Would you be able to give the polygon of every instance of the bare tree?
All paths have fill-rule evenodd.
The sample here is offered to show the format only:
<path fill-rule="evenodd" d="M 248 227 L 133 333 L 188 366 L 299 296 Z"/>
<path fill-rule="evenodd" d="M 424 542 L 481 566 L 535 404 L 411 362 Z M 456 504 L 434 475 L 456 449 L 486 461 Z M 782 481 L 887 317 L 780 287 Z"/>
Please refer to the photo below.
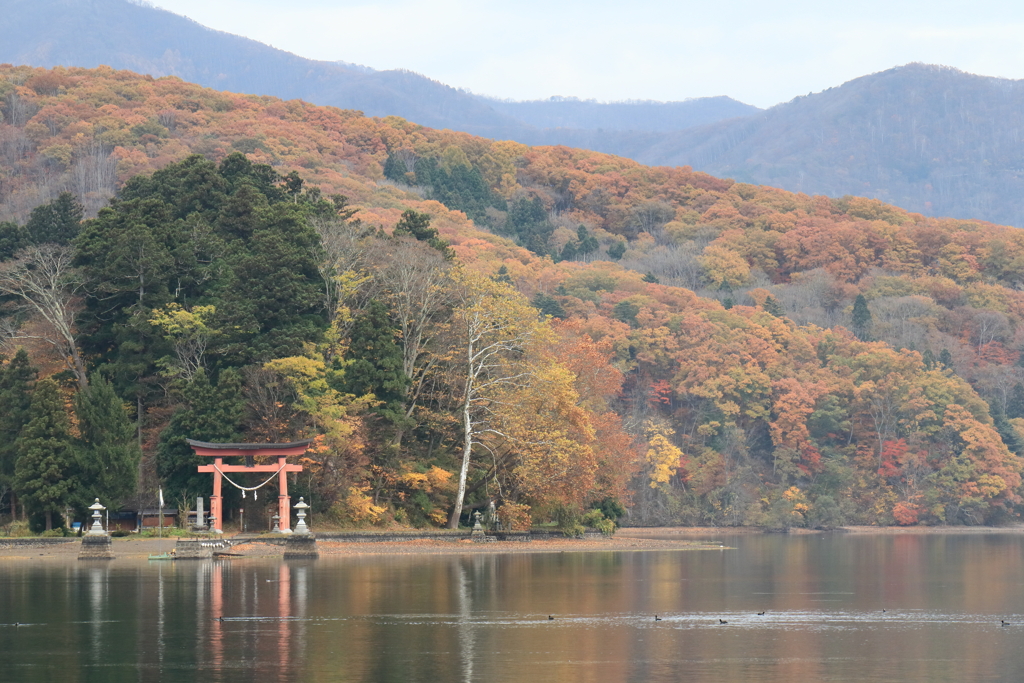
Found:
<path fill-rule="evenodd" d="M 437 355 L 428 351 L 439 328 L 438 322 L 447 317 L 452 299 L 452 289 L 450 279 L 450 265 L 437 250 L 413 239 L 403 238 L 395 240 L 380 241 L 375 244 L 370 257 L 375 269 L 375 295 L 387 300 L 401 335 L 403 356 L 403 372 L 411 381 L 406 390 L 404 409 L 407 418 L 412 416 L 424 387 L 424 379 L 438 359 Z M 402 435 L 400 430 L 394 443 L 400 443 Z"/>
<path fill-rule="evenodd" d="M 466 493 L 468 473 L 474 446 L 482 443 L 481 437 L 488 434 L 504 437 L 496 428 L 495 410 L 499 407 L 498 395 L 528 384 L 533 374 L 524 359 L 526 349 L 538 326 L 536 311 L 511 287 L 482 277 L 461 273 L 459 277 L 458 300 L 452 327 L 451 350 L 448 360 L 455 385 L 461 385 L 459 412 L 463 429 L 462 459 L 455 502 L 448 524 L 449 528 L 457 528 Z"/>
<path fill-rule="evenodd" d="M 330 323 L 335 323 L 344 301 L 347 289 L 360 284 L 357 277 L 355 282 L 344 278 L 362 272 L 366 267 L 369 238 L 365 235 L 359 221 L 353 222 L 338 217 L 322 218 L 318 217 L 312 219 L 310 223 L 319 236 L 323 251 L 323 256 L 317 266 L 324 283 L 324 304 Z"/>
<path fill-rule="evenodd" d="M 295 389 L 289 380 L 276 371 L 264 367 L 250 366 L 243 371 L 244 375 L 247 401 L 247 430 L 250 435 L 272 443 L 293 440 L 297 432 L 297 413 L 292 406 L 298 398 Z"/>
<path fill-rule="evenodd" d="M 99 143 L 94 142 L 77 153 L 69 173 L 68 188 L 75 193 L 85 207 L 87 215 L 94 215 L 114 194 L 117 182 L 117 160 L 111 156 L 111 150 Z"/>
<path fill-rule="evenodd" d="M 81 388 L 88 388 L 87 373 L 76 342 L 75 318 L 79 310 L 78 292 L 82 285 L 82 280 L 73 265 L 74 252 L 71 247 L 52 244 L 44 244 L 23 249 L 14 260 L 0 265 L 0 292 L 16 298 L 20 308 L 45 322 L 46 333 L 26 334 L 11 326 L 8 332 L 12 338 L 35 338 L 50 344 L 60 355 L 69 371 L 75 375 Z"/>
<path fill-rule="evenodd" d="M 24 126 L 33 115 L 38 111 L 39 107 L 33 102 L 12 91 L 7 96 L 4 103 L 5 119 L 12 125 L 18 127 Z"/>

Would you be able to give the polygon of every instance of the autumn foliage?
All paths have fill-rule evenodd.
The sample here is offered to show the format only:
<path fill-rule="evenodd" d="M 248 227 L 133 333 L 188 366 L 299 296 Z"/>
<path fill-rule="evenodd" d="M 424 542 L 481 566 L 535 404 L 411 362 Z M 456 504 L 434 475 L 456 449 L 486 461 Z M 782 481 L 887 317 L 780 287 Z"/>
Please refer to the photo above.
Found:
<path fill-rule="evenodd" d="M 292 170 L 320 197 L 341 193 L 358 209 L 359 235 L 349 238 L 363 261 L 339 264 L 337 275 L 350 288 L 330 305 L 340 355 L 373 296 L 394 303 L 401 283 L 387 274 L 381 250 L 401 250 L 403 260 L 432 247 L 385 241 L 408 210 L 428 216 L 435 246 L 474 277 L 510 285 L 517 294 L 486 304 L 525 310 L 531 301 L 551 316 L 531 315 L 530 340 L 501 362 L 521 362 L 531 381 L 506 385 L 477 404 L 488 420 L 473 441 L 464 487 L 471 505 L 500 497 L 517 516 L 592 506 L 609 497 L 629 503 L 632 523 L 757 524 L 768 526 L 834 526 L 840 524 L 982 524 L 1013 516 L 1020 500 L 1023 441 L 1013 421 L 1024 417 L 1024 291 L 1024 232 L 983 222 L 928 218 L 870 199 L 813 197 L 716 178 L 686 168 L 645 167 L 622 158 L 562 147 L 533 148 L 293 101 L 209 91 L 173 78 L 153 79 L 107 69 L 49 71 L 0 66 L 1 218 L 23 224 L 33 208 L 68 189 L 95 211 L 127 180 L 198 154 L 219 162 L 235 151 L 286 176 Z M 457 297 L 440 300 L 427 318 L 429 343 L 403 359 L 409 384 L 397 383 L 387 444 L 365 454 L 366 467 L 347 473 L 339 504 L 364 522 L 389 517 L 442 524 L 454 494 L 462 457 L 457 402 L 439 396 L 463 390 L 451 341 L 459 320 Z M 332 352 L 320 349 L 269 366 L 294 382 L 322 441 L 342 443 L 379 428 L 384 412 L 339 395 L 326 399 L 312 390 L 331 370 Z M 391 341 L 409 345 L 412 328 L 404 327 Z"/>

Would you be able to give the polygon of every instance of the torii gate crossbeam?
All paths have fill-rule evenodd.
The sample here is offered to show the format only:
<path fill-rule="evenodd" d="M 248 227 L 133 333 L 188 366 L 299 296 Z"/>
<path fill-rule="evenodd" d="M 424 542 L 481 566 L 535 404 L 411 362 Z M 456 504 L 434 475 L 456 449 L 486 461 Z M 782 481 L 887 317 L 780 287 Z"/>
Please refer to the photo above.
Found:
<path fill-rule="evenodd" d="M 255 472 L 278 473 L 279 491 L 278 513 L 280 530 L 284 533 L 290 533 L 290 500 L 287 487 L 287 472 L 302 472 L 302 466 L 286 464 L 287 456 L 303 455 L 312 440 L 275 444 L 233 443 L 211 443 L 185 439 L 197 455 L 214 457 L 214 464 L 199 466 L 197 471 L 203 473 L 208 472 L 213 474 L 213 494 L 210 499 L 210 513 L 214 518 L 214 530 L 221 534 L 223 529 L 223 519 L 222 476 L 229 472 Z M 237 456 L 267 456 L 277 458 L 277 464 L 255 465 L 232 465 L 224 463 L 224 458 Z"/>

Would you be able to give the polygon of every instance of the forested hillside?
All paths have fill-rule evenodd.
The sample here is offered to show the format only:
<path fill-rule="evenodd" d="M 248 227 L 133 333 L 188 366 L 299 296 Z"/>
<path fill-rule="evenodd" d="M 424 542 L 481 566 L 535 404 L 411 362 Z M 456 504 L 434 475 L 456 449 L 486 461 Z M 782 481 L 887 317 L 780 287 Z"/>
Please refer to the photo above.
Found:
<path fill-rule="evenodd" d="M 122 500 L 152 495 L 158 481 L 176 496 L 197 495 L 203 485 L 182 439 L 316 440 L 295 490 L 340 523 L 455 524 L 461 509 L 495 501 L 509 523 L 556 518 L 565 526 L 606 522 L 626 507 L 628 523 L 758 524 L 771 527 L 870 524 L 976 524 L 1003 521 L 1018 513 L 1024 426 L 1022 343 L 1024 235 L 1018 230 L 975 221 L 931 219 L 868 199 L 811 197 L 564 147 L 533 148 L 298 102 L 210 91 L 173 78 L 153 79 L 125 72 L 2 67 L 0 253 L 10 351 L 0 382 L 3 441 L 0 480 L 38 515 L 100 494 Z M 108 411 L 117 396 L 140 431 L 141 459 L 128 429 L 92 430 L 85 400 Z M 41 437 L 65 444 L 46 468 L 37 447 Z M 75 478 L 74 494 L 42 475 L 62 468 Z M 128 473 L 139 461 L 139 487 Z"/>
<path fill-rule="evenodd" d="M 945 66 L 911 64 L 868 76 L 770 108 L 764 113 L 643 141 L 619 152 L 651 164 L 688 164 L 710 173 L 805 192 L 837 197 L 848 194 L 868 196 L 930 215 L 977 218 L 1024 227 L 1024 204 L 1020 199 L 1024 185 L 1020 163 L 1024 142 L 1020 136 L 1024 81 L 971 75 Z"/>

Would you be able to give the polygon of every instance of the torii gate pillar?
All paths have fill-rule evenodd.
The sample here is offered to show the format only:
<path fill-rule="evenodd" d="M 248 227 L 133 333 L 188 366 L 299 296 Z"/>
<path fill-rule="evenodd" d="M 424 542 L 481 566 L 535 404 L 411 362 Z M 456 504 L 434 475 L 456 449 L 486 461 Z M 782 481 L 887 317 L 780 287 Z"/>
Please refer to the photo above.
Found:
<path fill-rule="evenodd" d="M 290 524 L 290 501 L 287 488 L 287 472 L 302 472 L 302 465 L 287 465 L 287 456 L 303 455 L 312 440 L 278 444 L 222 443 L 210 443 L 185 439 L 197 455 L 214 457 L 214 464 L 199 466 L 198 472 L 209 472 L 213 474 L 213 494 L 210 499 L 210 513 L 214 518 L 214 531 L 222 534 L 223 522 L 222 476 L 228 472 L 256 472 L 277 473 L 279 482 L 278 514 L 280 531 L 284 533 L 291 533 Z M 276 464 L 257 465 L 252 463 L 255 456 L 268 456 L 277 458 Z M 224 464 L 224 457 L 247 456 L 245 465 Z"/>

